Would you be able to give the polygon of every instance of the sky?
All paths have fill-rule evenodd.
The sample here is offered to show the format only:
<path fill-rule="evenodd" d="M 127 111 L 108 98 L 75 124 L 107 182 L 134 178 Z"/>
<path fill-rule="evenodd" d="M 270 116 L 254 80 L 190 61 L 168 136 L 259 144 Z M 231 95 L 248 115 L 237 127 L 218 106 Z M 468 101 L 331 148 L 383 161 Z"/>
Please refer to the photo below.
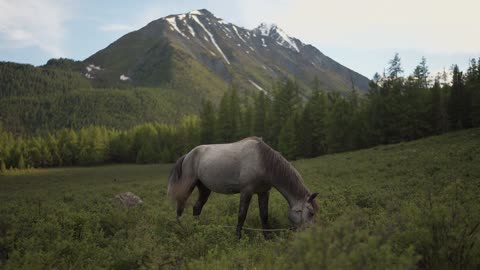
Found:
<path fill-rule="evenodd" d="M 50 58 L 64 57 L 79 60 L 83 60 L 127 33 L 142 27 L 151 21 L 172 14 L 186 13 L 193 10 L 206 8 L 218 17 L 248 29 L 253 29 L 262 22 L 275 23 L 288 34 L 316 47 L 326 55 L 371 79 L 375 72 L 382 73 L 395 53 L 399 53 L 406 76 L 410 74 L 424 55 L 432 74 L 445 70 L 449 70 L 452 64 L 457 64 L 463 69 L 467 69 L 469 60 L 480 56 L 480 0 L 337 0 L 229 0 L 159 0 L 155 1 L 113 0 L 98 1 L 92 0 L 75 1 L 71 0 L 0 0 L 0 61 L 9 61 L 39 65 L 45 64 Z"/>

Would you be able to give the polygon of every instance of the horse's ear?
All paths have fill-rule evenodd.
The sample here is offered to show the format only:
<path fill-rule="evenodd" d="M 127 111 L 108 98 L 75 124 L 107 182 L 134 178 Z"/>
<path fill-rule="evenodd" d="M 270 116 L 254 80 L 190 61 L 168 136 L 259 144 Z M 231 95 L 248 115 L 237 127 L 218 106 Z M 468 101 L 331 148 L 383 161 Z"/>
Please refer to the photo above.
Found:
<path fill-rule="evenodd" d="M 313 200 L 314 199 L 316 198 L 319 193 L 314 193 L 310 195 L 308 199 L 308 201 L 310 204 Z"/>

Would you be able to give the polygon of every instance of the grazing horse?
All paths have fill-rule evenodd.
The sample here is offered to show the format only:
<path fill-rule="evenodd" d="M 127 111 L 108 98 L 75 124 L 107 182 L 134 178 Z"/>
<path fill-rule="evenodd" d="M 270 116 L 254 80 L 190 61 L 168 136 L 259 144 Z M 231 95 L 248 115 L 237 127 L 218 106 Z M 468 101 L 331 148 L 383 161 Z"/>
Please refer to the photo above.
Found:
<path fill-rule="evenodd" d="M 289 220 L 298 228 L 311 224 L 319 206 L 314 200 L 318 193 L 310 193 L 304 184 L 301 176 L 295 168 L 278 152 L 273 149 L 257 137 L 250 137 L 234 143 L 203 145 L 197 146 L 188 153 L 177 160 L 170 174 L 168 188 L 168 195 L 177 202 L 177 220 L 179 221 L 184 209 L 186 201 L 196 186 L 200 194 L 193 208 L 193 215 L 198 216 L 212 191 L 225 194 L 231 194 L 240 193 L 240 201 L 236 234 L 240 238 L 242 229 L 250 202 L 253 194 L 258 194 L 259 211 L 263 229 L 268 229 L 268 209 L 269 191 L 273 186 L 283 195 L 288 202 L 290 208 L 288 214 Z"/>

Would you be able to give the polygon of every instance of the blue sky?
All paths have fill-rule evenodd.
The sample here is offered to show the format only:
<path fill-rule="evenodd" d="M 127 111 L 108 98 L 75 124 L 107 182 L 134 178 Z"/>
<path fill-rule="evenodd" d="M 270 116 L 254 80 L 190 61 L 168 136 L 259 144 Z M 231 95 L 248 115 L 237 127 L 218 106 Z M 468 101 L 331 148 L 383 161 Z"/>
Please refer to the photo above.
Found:
<path fill-rule="evenodd" d="M 404 69 L 408 75 L 424 55 L 432 73 L 450 68 L 451 64 L 459 64 L 464 70 L 468 65 L 468 59 L 480 57 L 480 31 L 478 17 L 480 6 L 480 1 L 474 0 L 405 0 L 401 1 L 385 0 L 339 0 L 335 1 L 313 0 L 264 0 L 220 1 L 216 0 L 200 1 L 196 0 L 158 1 L 119 1 L 25 0 L 0 0 L 0 61 L 12 61 L 37 65 L 43 64 L 52 57 L 63 57 L 82 60 L 111 43 L 126 33 L 139 28 L 151 21 L 170 14 L 184 13 L 196 9 L 206 8 L 219 17 L 243 27 L 251 29 L 263 22 L 274 22 L 290 35 L 315 46 L 326 55 L 370 78 L 377 72 L 382 72 L 396 51 L 400 54 Z"/>

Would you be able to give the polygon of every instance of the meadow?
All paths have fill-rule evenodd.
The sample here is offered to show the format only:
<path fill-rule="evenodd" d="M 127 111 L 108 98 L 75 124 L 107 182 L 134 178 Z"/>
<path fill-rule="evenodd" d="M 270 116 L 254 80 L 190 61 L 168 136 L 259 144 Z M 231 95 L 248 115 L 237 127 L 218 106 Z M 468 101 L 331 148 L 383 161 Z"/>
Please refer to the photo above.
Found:
<path fill-rule="evenodd" d="M 410 142 L 380 146 L 365 150 L 335 154 L 293 162 L 311 191 L 319 192 L 318 200 L 320 208 L 315 226 L 301 232 L 277 232 L 267 241 L 260 232 L 245 231 L 241 240 L 236 238 L 233 228 L 223 226 L 236 225 L 239 196 L 212 194 L 199 219 L 192 217 L 190 207 L 182 217 L 183 229 L 175 221 L 175 205 L 165 197 L 170 164 L 143 165 L 117 165 L 47 169 L 13 170 L 0 176 L 0 269 L 7 269 L 456 269 L 480 269 L 480 129 L 471 129 Z M 269 218 L 273 228 L 289 228 L 287 216 L 288 205 L 278 192 L 274 190 L 270 199 Z M 116 193 L 130 191 L 142 197 L 144 204 L 136 208 L 126 209 L 115 204 L 113 199 Z M 255 196 L 251 204 L 245 226 L 261 228 Z M 190 206 L 196 197 L 195 192 L 190 199 Z"/>

